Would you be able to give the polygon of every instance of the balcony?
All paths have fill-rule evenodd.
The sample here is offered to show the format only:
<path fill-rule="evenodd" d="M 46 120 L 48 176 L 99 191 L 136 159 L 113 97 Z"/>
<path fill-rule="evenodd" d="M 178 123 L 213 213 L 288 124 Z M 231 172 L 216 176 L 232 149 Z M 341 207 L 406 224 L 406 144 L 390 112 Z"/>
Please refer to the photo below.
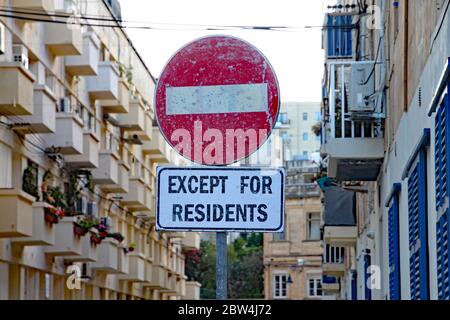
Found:
<path fill-rule="evenodd" d="M 87 89 L 91 98 L 95 100 L 113 100 L 118 99 L 119 95 L 119 73 L 118 69 L 114 66 L 112 62 L 108 61 L 99 62 L 98 68 L 98 72 L 97 76 L 92 76 L 86 77 L 87 81 Z"/>
<path fill-rule="evenodd" d="M 92 180 L 94 184 L 103 185 L 117 185 L 119 182 L 119 160 L 116 154 L 112 151 L 106 150 L 102 150 L 99 154 L 99 164 L 98 168 L 94 169 L 92 172 L 93 178 Z"/>
<path fill-rule="evenodd" d="M 132 253 L 134 254 L 128 254 L 128 261 L 129 265 L 128 274 L 119 277 L 119 280 L 121 280 L 133 282 L 145 282 L 146 280 L 146 263 L 145 259 L 143 255 L 136 253 L 137 254 Z"/>
<path fill-rule="evenodd" d="M 300 198 L 319 197 L 321 193 L 320 190 L 319 186 L 315 183 L 300 183 L 296 184 L 286 184 L 286 188 L 285 190 L 287 199 L 288 198 Z"/>
<path fill-rule="evenodd" d="M 145 284 L 145 286 L 149 287 L 156 290 L 161 290 L 166 288 L 168 280 L 168 275 L 167 270 L 163 267 L 159 265 L 153 265 L 152 268 L 152 276 L 151 281 L 149 284 Z"/>
<path fill-rule="evenodd" d="M 151 208 L 147 208 L 146 201 L 146 188 L 145 183 L 143 179 L 139 177 L 129 177 L 129 192 L 123 196 L 121 203 L 127 206 L 129 211 L 145 211 Z"/>
<path fill-rule="evenodd" d="M 91 269 L 109 274 L 120 274 L 119 260 L 120 251 L 123 251 L 123 249 L 119 247 L 117 241 L 109 238 L 103 240 L 101 244 L 98 247 L 98 257 L 97 261 L 91 264 Z"/>
<path fill-rule="evenodd" d="M 31 72 L 30 72 L 18 63 L 10 63 L 0 62 L 0 114 L 7 116 L 17 116 L 32 115 L 34 110 L 33 105 L 34 101 L 33 96 L 34 91 L 33 84 L 35 82 L 35 78 Z"/>
<path fill-rule="evenodd" d="M 175 275 L 170 275 L 167 279 L 165 287 L 163 290 L 159 290 L 162 292 L 170 295 L 173 294 L 177 294 L 177 277 L 176 279 Z"/>
<path fill-rule="evenodd" d="M 44 34 L 45 39 L 44 42 L 50 52 L 55 56 L 70 56 L 81 55 L 83 50 L 83 45 L 81 29 L 79 26 L 62 24 L 51 23 L 47 23 L 43 25 L 45 29 Z"/>
<path fill-rule="evenodd" d="M 85 263 L 90 262 L 94 262 L 98 260 L 99 254 L 98 246 L 91 243 L 91 233 L 89 232 L 83 237 L 81 237 L 81 244 L 82 248 L 81 253 L 80 255 L 72 256 L 66 256 L 64 259 L 70 262 L 81 262 Z"/>
<path fill-rule="evenodd" d="M 50 207 L 47 203 L 39 202 L 33 203 L 32 230 L 32 236 L 14 239 L 11 241 L 15 244 L 18 244 L 24 246 L 50 246 L 55 244 L 55 227 L 45 221 L 45 209 Z"/>
<path fill-rule="evenodd" d="M 200 234 L 197 232 L 185 232 L 185 235 L 183 239 L 182 240 L 182 244 L 183 250 L 187 251 L 191 250 L 200 249 L 200 243 L 201 239 L 200 238 Z"/>
<path fill-rule="evenodd" d="M 118 178 L 118 184 L 104 185 L 101 187 L 103 191 L 110 193 L 118 193 L 116 194 L 124 193 L 128 193 L 129 191 L 129 176 L 130 168 L 125 162 L 121 161 L 119 162 L 118 173 L 119 177 Z"/>
<path fill-rule="evenodd" d="M 322 288 L 323 290 L 326 295 L 339 293 L 340 291 L 340 286 L 339 279 L 335 277 L 329 276 L 323 276 L 322 281 Z"/>
<path fill-rule="evenodd" d="M 91 132 L 85 131 L 83 135 L 83 153 L 80 155 L 65 156 L 65 161 L 73 167 L 78 168 L 89 168 L 91 169 L 99 167 L 99 140 L 95 134 Z"/>
<path fill-rule="evenodd" d="M 141 140 L 146 141 L 151 141 L 151 140 L 153 136 L 153 120 L 151 115 L 149 111 L 148 110 L 144 112 L 143 119 L 143 128 L 138 130 L 139 131 L 130 131 L 130 135 L 137 135 Z"/>
<path fill-rule="evenodd" d="M 342 227 L 336 226 L 324 226 L 324 239 L 325 243 L 332 245 L 341 246 L 355 246 L 357 238 L 357 226 L 346 226 Z"/>
<path fill-rule="evenodd" d="M 68 73 L 74 76 L 94 76 L 98 74 L 98 68 L 100 56 L 100 44 L 98 39 L 96 35 L 92 32 L 88 32 L 83 34 L 83 41 L 82 54 L 79 56 L 70 56 L 66 58 L 65 63 L 66 69 Z"/>
<path fill-rule="evenodd" d="M 324 240 L 326 244 L 337 247 L 353 246 L 356 244 L 357 232 L 355 198 L 355 193 L 350 191 L 345 190 L 338 187 L 329 187 L 324 191 L 325 195 L 324 224 Z"/>
<path fill-rule="evenodd" d="M 338 247 L 327 244 L 325 246 L 322 265 L 323 274 L 329 276 L 344 276 L 346 269 L 345 263 L 344 257 L 345 259 L 345 247 Z"/>
<path fill-rule="evenodd" d="M 74 222 L 78 219 L 75 217 L 66 217 L 61 220 L 58 224 L 54 225 L 56 236 L 54 245 L 49 247 L 45 248 L 45 253 L 51 256 L 80 256 L 83 252 L 83 245 L 84 243 L 82 238 L 89 238 L 88 236 L 78 237 L 74 232 Z"/>
<path fill-rule="evenodd" d="M 127 114 L 119 115 L 118 118 L 121 128 L 126 131 L 131 131 L 138 132 L 140 131 L 145 132 L 145 107 L 142 101 L 138 99 L 132 99 L 130 102 L 129 112 Z"/>
<path fill-rule="evenodd" d="M 20 123 L 16 123 L 13 128 L 16 131 L 22 132 L 24 134 L 37 134 L 54 133 L 56 129 L 56 98 L 51 90 L 47 86 L 39 85 L 34 85 L 34 108 L 33 115 L 27 116 L 21 116 Z"/>
<path fill-rule="evenodd" d="M 53 11 L 54 9 L 54 0 L 13 0 L 12 3 L 12 7 L 17 10 L 22 9 L 31 10 L 34 12 L 45 13 L 49 13 Z"/>
<path fill-rule="evenodd" d="M 59 152 L 65 155 L 79 155 L 83 153 L 83 121 L 75 113 L 69 112 L 57 112 L 56 115 L 56 129 L 55 133 L 49 134 L 44 134 L 43 137 L 49 146 L 57 148 Z"/>
<path fill-rule="evenodd" d="M 185 286 L 186 288 L 186 293 L 184 299 L 187 300 L 200 300 L 200 292 L 201 284 L 197 282 L 193 281 L 187 281 Z"/>
<path fill-rule="evenodd" d="M 33 233 L 33 203 L 36 199 L 21 190 L 9 189 L 0 189 L 0 206 L 2 207 L 0 215 L 0 238 L 32 237 Z"/>
<path fill-rule="evenodd" d="M 117 99 L 113 98 L 112 100 L 104 100 L 100 103 L 105 113 L 120 114 L 127 114 L 130 108 L 129 101 L 130 94 L 129 87 L 125 80 L 122 79 L 117 83 L 118 91 Z"/>
<path fill-rule="evenodd" d="M 129 261 L 129 256 L 125 252 L 123 245 L 119 245 L 119 249 L 118 258 L 119 256 L 118 263 L 118 271 L 122 274 L 127 274 L 129 271 L 130 266 Z"/>
<path fill-rule="evenodd" d="M 182 239 L 186 237 L 187 232 L 164 232 L 168 239 L 173 239 L 171 240 L 178 239 Z"/>
<path fill-rule="evenodd" d="M 374 62 L 336 62 L 328 64 L 329 68 L 326 87 L 327 94 L 324 98 L 324 116 L 322 126 L 322 144 L 321 153 L 329 156 L 328 169 L 328 175 L 341 181 L 376 181 L 384 155 L 384 141 L 383 130 L 384 114 L 381 95 L 375 92 L 374 76 L 370 75 Z"/>
<path fill-rule="evenodd" d="M 142 147 L 142 151 L 144 155 L 148 155 L 154 162 L 162 163 L 166 163 L 170 162 L 169 156 L 167 152 L 167 143 L 165 140 L 158 127 L 152 127 L 153 133 L 152 140 L 144 143 Z"/>

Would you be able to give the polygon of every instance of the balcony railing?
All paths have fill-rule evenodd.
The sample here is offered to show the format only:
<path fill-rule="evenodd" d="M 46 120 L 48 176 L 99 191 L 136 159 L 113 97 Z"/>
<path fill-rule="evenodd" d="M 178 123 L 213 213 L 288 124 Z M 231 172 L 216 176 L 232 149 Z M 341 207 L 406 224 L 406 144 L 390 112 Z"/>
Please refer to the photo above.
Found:
<path fill-rule="evenodd" d="M 305 183 L 303 184 L 287 184 L 286 187 L 286 197 L 291 198 L 295 197 L 296 198 L 315 197 L 319 197 L 320 195 L 320 190 L 319 186 L 315 183 Z"/>
<path fill-rule="evenodd" d="M 322 153 L 329 156 L 328 176 L 344 180 L 350 180 L 373 181 L 377 177 L 381 163 L 380 161 L 384 156 L 384 137 L 383 126 L 385 115 L 382 92 L 375 92 L 375 74 L 376 63 L 372 61 L 365 62 L 329 62 L 324 95 L 322 129 Z"/>

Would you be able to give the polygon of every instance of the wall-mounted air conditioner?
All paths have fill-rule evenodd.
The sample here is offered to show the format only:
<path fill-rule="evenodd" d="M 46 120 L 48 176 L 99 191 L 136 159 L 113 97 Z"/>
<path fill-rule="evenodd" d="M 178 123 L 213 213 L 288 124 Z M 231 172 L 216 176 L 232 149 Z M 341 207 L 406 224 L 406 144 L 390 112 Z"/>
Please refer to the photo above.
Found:
<path fill-rule="evenodd" d="M 350 74 L 349 91 L 349 111 L 352 112 L 373 111 L 375 107 L 374 104 L 373 99 L 371 99 L 375 92 L 375 63 L 373 64 L 355 64 L 351 66 Z"/>
<path fill-rule="evenodd" d="M 13 45 L 13 61 L 15 62 L 19 62 L 25 69 L 29 69 L 29 62 L 28 53 L 28 49 L 23 45 L 15 44 L 17 45 Z"/>

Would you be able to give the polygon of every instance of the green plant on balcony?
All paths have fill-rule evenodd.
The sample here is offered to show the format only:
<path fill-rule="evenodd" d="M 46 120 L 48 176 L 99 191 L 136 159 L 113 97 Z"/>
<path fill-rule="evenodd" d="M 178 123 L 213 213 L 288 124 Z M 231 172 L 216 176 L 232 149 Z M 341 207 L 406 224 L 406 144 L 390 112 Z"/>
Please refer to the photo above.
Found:
<path fill-rule="evenodd" d="M 53 224 L 59 223 L 59 222 L 66 214 L 67 206 L 66 197 L 59 186 L 49 186 L 49 185 L 53 179 L 51 178 L 53 177 L 49 170 L 44 174 L 43 181 L 41 186 L 42 200 L 51 206 L 46 208 L 45 207 L 44 215 L 46 222 Z"/>
<path fill-rule="evenodd" d="M 22 190 L 36 198 L 37 201 L 39 198 L 38 178 L 37 175 L 37 167 L 34 165 L 28 165 L 26 169 L 24 171 L 22 178 Z"/>
<path fill-rule="evenodd" d="M 92 217 L 82 217 L 74 223 L 74 231 L 75 235 L 79 236 L 83 236 L 87 234 L 91 229 L 91 228 L 95 228 L 97 227 L 99 223 L 97 219 Z"/>

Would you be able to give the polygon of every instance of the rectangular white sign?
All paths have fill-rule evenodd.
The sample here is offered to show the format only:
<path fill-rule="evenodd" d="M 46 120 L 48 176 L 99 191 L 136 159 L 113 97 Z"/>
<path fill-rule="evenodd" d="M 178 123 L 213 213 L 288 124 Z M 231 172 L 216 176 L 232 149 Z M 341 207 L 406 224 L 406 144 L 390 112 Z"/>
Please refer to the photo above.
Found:
<path fill-rule="evenodd" d="M 166 87 L 166 109 L 167 115 L 213 114 L 220 113 L 264 112 L 268 112 L 268 88 L 266 83 L 260 84 L 226 85 L 214 86 L 176 87 Z"/>
<path fill-rule="evenodd" d="M 183 168 L 167 167 L 157 167 L 156 213 L 156 224 L 157 230 L 175 231 L 237 231 L 260 232 L 282 232 L 284 228 L 284 186 L 285 174 L 284 169 L 277 169 L 234 167 L 187 167 Z"/>

